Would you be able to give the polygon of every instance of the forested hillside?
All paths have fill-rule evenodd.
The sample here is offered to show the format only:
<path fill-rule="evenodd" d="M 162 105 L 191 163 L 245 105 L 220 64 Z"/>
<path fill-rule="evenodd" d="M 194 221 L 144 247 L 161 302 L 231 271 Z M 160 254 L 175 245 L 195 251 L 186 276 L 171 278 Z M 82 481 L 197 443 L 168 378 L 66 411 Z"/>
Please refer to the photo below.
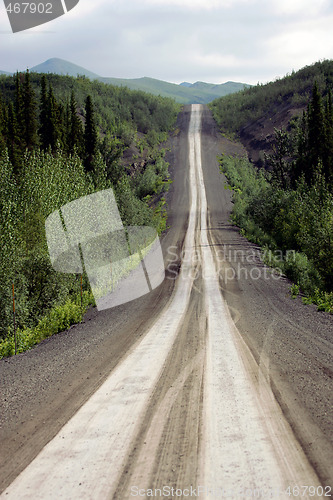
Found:
<path fill-rule="evenodd" d="M 323 310 L 333 312 L 333 106 L 332 101 L 333 61 L 323 61 L 272 84 L 256 87 L 231 97 L 227 97 L 213 103 L 212 107 L 216 120 L 225 132 L 236 133 L 252 154 L 251 146 L 243 138 L 251 127 L 252 141 L 261 144 L 262 154 L 256 165 L 246 159 L 221 158 L 221 166 L 234 190 L 234 202 L 233 219 L 242 229 L 247 237 L 264 247 L 267 262 L 282 269 L 294 282 L 292 289 L 294 296 L 301 292 L 306 296 L 305 301 L 314 302 Z M 272 134 L 265 135 L 260 129 L 260 125 L 268 128 L 271 121 L 280 126 L 273 127 Z"/>
<path fill-rule="evenodd" d="M 327 94 L 327 89 L 333 86 L 333 61 L 327 60 L 312 65 L 265 85 L 259 84 L 243 91 L 217 99 L 209 105 L 222 132 L 238 137 L 247 149 L 250 157 L 258 166 L 262 164 L 265 152 L 272 152 L 275 136 L 275 128 L 291 129 L 295 118 L 302 116 L 303 111 L 307 109 L 315 81 L 322 95 Z"/>
<path fill-rule="evenodd" d="M 165 151 L 160 145 L 174 125 L 179 110 L 177 105 L 171 100 L 91 81 L 82 77 L 76 78 L 26 73 L 0 77 L 0 203 L 2 215 L 0 225 L 0 357 L 14 352 L 13 330 L 18 329 L 17 351 L 21 351 L 45 337 L 62 329 L 79 320 L 86 305 L 92 298 L 86 277 L 57 273 L 52 269 L 46 242 L 44 224 L 49 214 L 72 200 L 99 190 L 113 187 L 124 225 L 152 225 L 160 232 L 165 228 L 164 193 L 169 184 L 168 164 L 164 160 Z M 13 309 L 13 298 L 15 298 L 15 316 Z M 81 295 L 81 278 L 83 282 Z"/>

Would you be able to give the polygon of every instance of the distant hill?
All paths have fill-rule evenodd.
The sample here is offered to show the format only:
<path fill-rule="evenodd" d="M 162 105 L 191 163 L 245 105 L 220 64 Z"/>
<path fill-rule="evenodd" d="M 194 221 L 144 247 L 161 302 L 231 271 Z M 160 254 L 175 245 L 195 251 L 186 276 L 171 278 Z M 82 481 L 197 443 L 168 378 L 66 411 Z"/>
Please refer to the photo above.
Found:
<path fill-rule="evenodd" d="M 0 70 L 0 74 L 3 75 L 11 75 L 12 73 Z"/>
<path fill-rule="evenodd" d="M 200 82 L 200 85 L 194 84 L 189 84 L 190 86 L 179 85 L 147 77 L 135 79 L 98 78 L 100 81 L 114 85 L 126 86 L 133 90 L 141 90 L 156 95 L 174 98 L 178 102 L 184 104 L 196 103 L 199 104 L 205 104 L 210 102 L 215 99 L 243 89 L 248 87 L 246 84 L 231 82 L 219 85 L 209 84 L 204 84 Z"/>
<path fill-rule="evenodd" d="M 159 95 L 173 98 L 177 102 L 184 104 L 197 103 L 206 104 L 217 98 L 242 90 L 251 86 L 246 84 L 235 82 L 229 82 L 217 85 L 203 82 L 175 84 L 147 77 L 132 79 L 110 78 L 102 77 L 80 66 L 62 59 L 56 58 L 52 58 L 34 67 L 30 68 L 30 72 L 47 73 L 51 73 L 76 77 L 82 75 L 92 80 L 97 80 L 107 84 L 118 86 L 124 86 L 134 90 L 141 90 L 154 95 Z"/>
<path fill-rule="evenodd" d="M 96 74 L 82 67 L 70 62 L 57 58 L 52 58 L 38 65 L 31 68 L 30 69 L 31 72 L 46 73 L 53 73 L 61 75 L 66 75 L 75 77 L 79 75 L 83 75 L 91 79 L 100 79 L 99 75 Z"/>

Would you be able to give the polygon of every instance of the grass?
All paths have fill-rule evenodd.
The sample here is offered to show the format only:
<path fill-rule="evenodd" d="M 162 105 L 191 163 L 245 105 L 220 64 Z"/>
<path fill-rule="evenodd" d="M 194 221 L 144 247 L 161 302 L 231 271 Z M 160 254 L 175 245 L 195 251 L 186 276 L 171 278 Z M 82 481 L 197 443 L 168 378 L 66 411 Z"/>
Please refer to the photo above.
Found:
<path fill-rule="evenodd" d="M 38 323 L 36 327 L 32 328 L 18 329 L 16 333 L 17 343 L 17 355 L 27 351 L 45 339 L 53 335 L 66 330 L 72 325 L 80 323 L 89 305 L 94 304 L 94 299 L 91 292 L 85 291 L 82 297 L 82 307 L 81 304 L 81 297 L 79 296 L 74 299 L 67 299 L 64 305 L 59 305 L 50 310 Z M 15 345 L 14 332 L 10 330 L 6 339 L 0 342 L 0 359 L 11 356 L 15 354 Z"/>

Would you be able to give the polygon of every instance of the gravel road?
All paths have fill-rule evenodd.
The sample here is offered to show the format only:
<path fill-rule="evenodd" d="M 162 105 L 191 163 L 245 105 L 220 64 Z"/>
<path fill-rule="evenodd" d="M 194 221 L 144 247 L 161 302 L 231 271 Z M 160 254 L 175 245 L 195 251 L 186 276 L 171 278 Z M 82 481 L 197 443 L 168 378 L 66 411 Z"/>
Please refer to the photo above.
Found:
<path fill-rule="evenodd" d="M 171 488 L 178 488 L 183 497 L 199 484 L 209 488 L 227 488 L 232 498 L 245 498 L 245 489 L 275 489 L 281 492 L 289 486 L 329 486 L 332 481 L 332 347 L 333 317 L 290 298 L 288 280 L 263 266 L 257 248 L 242 237 L 229 221 L 232 205 L 230 192 L 224 189 L 216 158 L 218 153 L 241 154 L 242 148 L 219 135 L 209 111 L 201 106 L 185 107 L 178 120 L 178 133 L 170 139 L 171 151 L 169 155 L 174 182 L 168 195 L 170 228 L 161 240 L 166 266 L 166 278 L 162 285 L 148 295 L 130 303 L 100 312 L 91 308 L 82 324 L 49 339 L 29 352 L 0 362 L 0 488 L 3 498 L 107 498 L 126 499 L 135 496 L 149 496 L 149 489 L 169 488 L 167 497 L 172 499 Z M 202 489 L 199 496 L 209 498 L 209 491 Z"/>

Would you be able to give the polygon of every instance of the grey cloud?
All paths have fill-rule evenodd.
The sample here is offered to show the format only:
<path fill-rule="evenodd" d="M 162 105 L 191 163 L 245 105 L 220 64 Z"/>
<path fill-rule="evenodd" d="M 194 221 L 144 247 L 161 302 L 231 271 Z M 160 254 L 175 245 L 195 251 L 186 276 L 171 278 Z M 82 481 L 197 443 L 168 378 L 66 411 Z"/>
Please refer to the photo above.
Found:
<path fill-rule="evenodd" d="M 32 33 L 28 35 L 0 35 L 4 39 L 10 37 L 6 48 L 0 43 L 0 69 L 7 70 L 26 67 L 35 65 L 50 57 L 60 57 L 76 63 L 101 75 L 127 78 L 149 76 L 170 81 L 199 80 L 222 82 L 230 79 L 250 82 L 265 81 L 299 68 L 297 59 L 291 60 L 288 53 L 288 47 L 280 47 L 272 52 L 272 45 L 286 31 L 297 30 L 300 22 L 295 16 L 278 15 L 270 2 L 259 0 L 247 2 L 238 2 L 234 8 L 188 9 L 169 5 L 155 6 L 130 2 L 102 2 L 86 16 L 65 17 L 49 24 L 50 33 Z M 304 57 L 308 65 L 315 61 L 309 57 L 323 58 L 328 56 L 319 49 L 321 43 L 318 39 L 318 51 Z M 332 15 L 333 6 L 330 1 L 322 7 L 321 15 Z M 272 58 L 273 52 L 280 56 Z M 317 22 L 318 18 L 306 22 Z M 304 16 L 309 19 L 305 11 Z"/>

